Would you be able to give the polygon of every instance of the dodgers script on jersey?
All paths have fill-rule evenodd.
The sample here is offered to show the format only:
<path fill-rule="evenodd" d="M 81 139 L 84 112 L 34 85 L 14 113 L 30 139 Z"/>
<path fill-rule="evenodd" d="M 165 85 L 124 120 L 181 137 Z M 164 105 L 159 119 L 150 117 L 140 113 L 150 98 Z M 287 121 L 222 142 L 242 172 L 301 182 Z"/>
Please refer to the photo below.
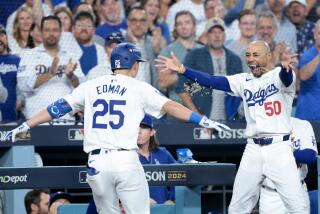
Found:
<path fill-rule="evenodd" d="M 109 149 L 137 149 L 137 140 L 140 123 L 146 113 L 158 118 L 164 114 L 162 107 L 169 99 L 164 96 L 156 89 L 146 83 L 124 75 L 119 74 L 117 75 L 106 75 L 83 83 L 70 94 L 63 98 L 71 105 L 73 113 L 84 109 L 85 120 L 84 131 L 84 151 L 89 152 L 93 150 L 102 148 Z"/>
<path fill-rule="evenodd" d="M 251 74 L 243 73 L 230 76 L 227 76 L 230 86 L 232 92 L 231 95 L 239 96 L 243 99 L 245 115 L 247 124 L 246 131 L 246 137 L 266 137 L 272 135 L 288 134 L 291 132 L 290 117 L 292 108 L 292 104 L 295 93 L 295 76 L 293 71 L 293 81 L 290 86 L 286 87 L 282 82 L 279 76 L 280 67 L 277 67 L 257 78 Z M 281 123 L 277 122 L 281 120 Z"/>
<path fill-rule="evenodd" d="M 38 76 L 49 72 L 53 59 L 53 58 L 45 49 L 43 45 L 41 45 L 33 49 L 23 56 L 20 63 L 18 75 L 18 84 L 19 88 L 27 98 L 25 101 L 25 106 L 24 113 L 26 118 L 30 118 L 47 106 L 56 100 L 67 94 L 71 92 L 73 88 L 69 79 L 64 73 L 64 67 L 69 61 L 72 57 L 65 49 L 59 50 L 58 56 L 59 58 L 59 62 L 58 69 L 56 75 L 47 82 L 43 84 L 37 88 L 34 88 L 35 83 Z M 82 72 L 79 62 L 74 73 L 78 78 L 80 83 L 85 80 L 84 74 Z M 71 119 L 66 115 L 65 119 Z"/>

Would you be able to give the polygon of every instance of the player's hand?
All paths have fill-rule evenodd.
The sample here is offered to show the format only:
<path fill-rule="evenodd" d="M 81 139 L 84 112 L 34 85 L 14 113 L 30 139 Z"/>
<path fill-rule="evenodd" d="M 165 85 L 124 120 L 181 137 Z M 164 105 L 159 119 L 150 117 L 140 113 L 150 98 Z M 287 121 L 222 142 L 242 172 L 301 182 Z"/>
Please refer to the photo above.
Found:
<path fill-rule="evenodd" d="M 204 116 L 201 120 L 199 124 L 201 126 L 205 128 L 209 128 L 213 129 L 212 128 L 220 132 L 223 131 L 227 131 L 232 130 L 229 127 L 221 123 L 213 121 L 214 120 L 211 120 Z"/>
<path fill-rule="evenodd" d="M 299 54 L 295 54 L 289 55 L 288 52 L 289 54 L 289 49 L 286 50 L 286 51 L 282 53 L 281 58 L 281 65 L 285 68 L 288 73 L 291 68 L 293 71 L 296 66 L 298 61 L 298 58 Z"/>
<path fill-rule="evenodd" d="M 171 58 L 165 57 L 166 56 L 161 56 L 159 55 L 157 59 L 155 59 L 156 64 L 155 66 L 159 68 L 160 72 L 168 72 L 172 71 L 172 70 L 182 74 L 185 72 L 185 68 L 183 64 L 179 61 L 173 52 L 171 52 Z"/>
<path fill-rule="evenodd" d="M 16 141 L 16 136 L 20 134 L 21 133 L 25 133 L 29 131 L 30 129 L 29 125 L 25 122 L 18 127 L 7 133 L 5 137 L 5 140 L 10 140 L 11 137 L 11 141 L 14 142 Z"/>

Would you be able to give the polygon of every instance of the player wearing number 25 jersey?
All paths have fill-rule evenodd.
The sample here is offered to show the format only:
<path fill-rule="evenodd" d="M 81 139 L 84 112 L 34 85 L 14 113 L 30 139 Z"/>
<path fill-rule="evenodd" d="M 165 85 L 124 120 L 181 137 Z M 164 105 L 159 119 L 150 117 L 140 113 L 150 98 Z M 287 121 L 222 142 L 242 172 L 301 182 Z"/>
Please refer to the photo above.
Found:
<path fill-rule="evenodd" d="M 265 43 L 261 41 L 251 42 L 246 51 L 246 57 L 248 66 L 251 70 L 250 74 L 246 73 L 223 77 L 210 75 L 184 67 L 173 54 L 172 58 L 160 57 L 156 60 L 159 63 L 157 67 L 162 68 L 159 72 L 166 72 L 174 70 L 195 81 L 202 85 L 215 89 L 226 91 L 232 95 L 241 97 L 243 101 L 246 121 L 247 122 L 246 133 L 248 139 L 235 180 L 232 197 L 228 213 L 231 214 L 241 214 L 250 213 L 257 202 L 262 181 L 266 178 L 270 179 L 275 185 L 276 189 L 289 212 L 294 213 L 305 214 L 309 213 L 308 206 L 305 200 L 301 200 L 303 193 L 302 187 L 296 167 L 295 160 L 293 155 L 291 142 L 289 141 L 292 128 L 290 121 L 291 108 L 295 91 L 295 75 L 291 68 L 291 64 L 294 58 L 288 55 L 286 60 L 282 62 L 282 66 L 274 68 L 271 62 L 271 54 L 269 46 Z"/>
<path fill-rule="evenodd" d="M 150 214 L 148 185 L 137 152 L 137 141 L 140 123 L 146 113 L 158 118 L 167 113 L 179 119 L 195 123 L 207 128 L 213 128 L 219 131 L 230 129 L 222 124 L 212 121 L 193 112 L 179 104 L 170 100 L 162 95 L 149 84 L 134 79 L 139 69 L 139 63 L 145 62 L 141 57 L 141 53 L 132 43 L 121 43 L 112 50 L 111 57 L 111 67 L 114 74 L 102 76 L 82 84 L 70 94 L 50 105 L 35 116 L 15 129 L 9 132 L 6 138 L 10 138 L 14 141 L 17 134 L 28 131 L 32 127 L 55 118 L 61 117 L 67 113 L 73 113 L 84 110 L 84 151 L 89 154 L 87 176 L 87 180 L 92 190 L 98 213 L 107 214 L 119 214 L 119 198 L 127 214 Z"/>

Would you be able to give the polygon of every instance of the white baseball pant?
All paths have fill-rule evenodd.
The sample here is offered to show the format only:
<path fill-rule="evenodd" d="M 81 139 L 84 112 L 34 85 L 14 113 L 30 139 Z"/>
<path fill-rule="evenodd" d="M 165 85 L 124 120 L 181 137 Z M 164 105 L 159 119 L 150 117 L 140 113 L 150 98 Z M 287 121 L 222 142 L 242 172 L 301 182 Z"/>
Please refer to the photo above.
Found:
<path fill-rule="evenodd" d="M 113 150 L 105 152 L 103 148 L 100 153 L 95 155 L 91 154 L 89 155 L 88 166 L 95 169 L 97 173 L 87 173 L 87 180 L 92 190 L 95 203 L 99 214 L 120 214 L 119 203 L 119 198 L 127 214 L 150 214 L 149 195 L 149 191 L 143 168 L 140 162 L 136 151 L 121 151 Z"/>
<path fill-rule="evenodd" d="M 303 199 L 303 193 L 300 180 L 293 155 L 292 145 L 290 141 L 284 141 L 272 143 L 272 144 L 263 146 L 255 144 L 251 141 L 248 140 L 234 183 L 232 199 L 229 208 L 229 214 L 246 214 L 251 212 L 258 199 L 257 197 L 259 192 L 262 181 L 266 177 L 270 179 L 274 184 L 289 213 L 294 214 L 309 214 L 308 209 L 308 205 Z"/>
<path fill-rule="evenodd" d="M 267 214 L 271 213 L 276 214 L 287 214 L 289 213 L 279 195 L 275 189 L 266 186 L 261 188 L 260 194 L 259 207 L 259 214 Z M 303 187 L 303 198 L 300 200 L 304 200 L 308 206 L 308 211 L 310 208 L 309 196 L 308 194 L 306 185 L 304 182 Z"/>

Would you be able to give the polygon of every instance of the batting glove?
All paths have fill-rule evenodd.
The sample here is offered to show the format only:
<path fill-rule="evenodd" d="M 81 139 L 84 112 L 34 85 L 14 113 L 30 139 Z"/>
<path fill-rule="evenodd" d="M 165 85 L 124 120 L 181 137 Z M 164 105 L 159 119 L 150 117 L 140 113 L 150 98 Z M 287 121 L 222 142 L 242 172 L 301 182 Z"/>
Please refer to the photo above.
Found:
<path fill-rule="evenodd" d="M 199 125 L 205 128 L 209 128 L 213 129 L 212 128 L 220 132 L 223 131 L 227 131 L 232 130 L 229 127 L 221 123 L 217 122 L 214 121 L 207 118 L 208 117 L 203 117 L 199 123 Z"/>
<path fill-rule="evenodd" d="M 16 136 L 21 133 L 28 132 L 30 129 L 29 125 L 25 122 L 23 124 L 7 133 L 6 137 L 5 138 L 6 140 L 10 140 L 11 137 L 11 141 L 14 142 L 16 141 Z"/>

